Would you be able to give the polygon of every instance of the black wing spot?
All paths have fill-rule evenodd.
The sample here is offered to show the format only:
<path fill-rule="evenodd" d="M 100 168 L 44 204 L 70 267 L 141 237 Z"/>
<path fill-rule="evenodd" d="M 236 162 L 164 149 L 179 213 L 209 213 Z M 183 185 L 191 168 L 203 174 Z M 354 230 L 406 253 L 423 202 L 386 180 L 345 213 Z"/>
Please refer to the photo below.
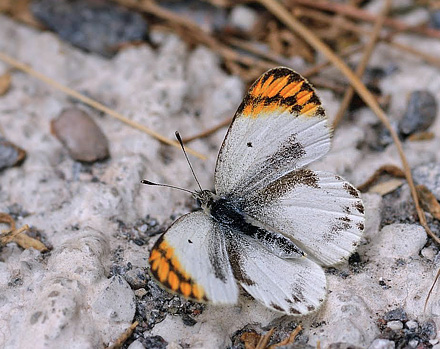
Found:
<path fill-rule="evenodd" d="M 247 147 L 253 147 L 252 142 L 247 142 Z"/>
<path fill-rule="evenodd" d="M 192 244 L 193 242 L 189 239 L 188 238 L 188 243 Z"/>

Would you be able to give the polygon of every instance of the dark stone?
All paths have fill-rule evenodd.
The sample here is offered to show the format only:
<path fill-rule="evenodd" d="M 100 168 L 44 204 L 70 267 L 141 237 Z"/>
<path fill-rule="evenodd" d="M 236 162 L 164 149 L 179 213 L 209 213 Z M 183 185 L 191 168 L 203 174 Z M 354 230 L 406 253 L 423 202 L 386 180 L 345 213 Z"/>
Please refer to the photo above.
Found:
<path fill-rule="evenodd" d="M 146 347 L 144 348 L 153 349 L 166 349 L 168 344 L 161 336 L 152 336 L 144 338 L 139 338 L 139 341 Z"/>
<path fill-rule="evenodd" d="M 437 103 L 435 97 L 428 91 L 421 90 L 423 91 L 416 91 L 412 92 L 409 98 L 407 109 L 400 122 L 399 123 L 399 131 L 402 135 L 407 136 L 411 134 L 427 130 L 431 125 L 435 119 L 437 112 Z"/>
<path fill-rule="evenodd" d="M 387 312 L 384 316 L 384 320 L 389 321 L 396 320 L 405 321 L 408 319 L 407 316 L 406 312 L 401 308 L 397 308 Z"/>
<path fill-rule="evenodd" d="M 431 10 L 430 13 L 430 26 L 436 29 L 440 29 L 440 9 L 435 9 L 437 10 Z"/>
<path fill-rule="evenodd" d="M 41 21 L 50 29 L 57 33 L 60 37 L 73 45 L 85 50 L 103 55 L 103 56 L 110 57 L 116 53 L 119 47 L 128 42 L 143 40 L 147 33 L 147 24 L 141 15 L 106 1 L 100 0 L 41 0 L 32 2 L 31 10 L 35 17 Z"/>
<path fill-rule="evenodd" d="M 182 320 L 185 325 L 188 326 L 194 326 L 197 322 L 196 320 L 191 317 L 187 314 L 183 314 L 182 316 Z"/>
<path fill-rule="evenodd" d="M 21 164 L 26 156 L 26 152 L 22 149 L 11 142 L 7 140 L 0 135 L 0 171 L 3 169 Z"/>
<path fill-rule="evenodd" d="M 126 272 L 124 276 L 125 279 L 133 289 L 138 289 L 144 287 L 147 281 L 146 274 L 147 272 L 140 268 L 136 268 L 126 271 Z"/>

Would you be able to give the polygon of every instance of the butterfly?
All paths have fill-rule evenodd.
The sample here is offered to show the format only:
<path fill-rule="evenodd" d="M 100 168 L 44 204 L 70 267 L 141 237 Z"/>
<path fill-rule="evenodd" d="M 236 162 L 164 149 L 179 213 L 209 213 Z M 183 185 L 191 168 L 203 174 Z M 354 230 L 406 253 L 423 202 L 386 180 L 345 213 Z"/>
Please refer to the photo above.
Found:
<path fill-rule="evenodd" d="M 291 315 L 303 315 L 317 310 L 324 301 L 327 293 L 326 278 L 323 267 L 334 265 L 348 259 L 358 245 L 364 229 L 364 207 L 358 191 L 349 183 L 339 176 L 331 173 L 307 169 L 307 165 L 329 152 L 331 141 L 331 130 L 324 110 L 316 93 L 307 80 L 289 68 L 279 67 L 268 71 L 256 80 L 245 96 L 235 115 L 220 149 L 215 168 L 215 191 L 202 190 L 192 193 L 200 206 L 200 210 L 182 216 L 158 239 L 151 251 L 149 259 L 151 274 L 164 288 L 191 300 L 216 304 L 236 304 L 239 296 L 239 285 L 254 298 L 272 310 Z"/>

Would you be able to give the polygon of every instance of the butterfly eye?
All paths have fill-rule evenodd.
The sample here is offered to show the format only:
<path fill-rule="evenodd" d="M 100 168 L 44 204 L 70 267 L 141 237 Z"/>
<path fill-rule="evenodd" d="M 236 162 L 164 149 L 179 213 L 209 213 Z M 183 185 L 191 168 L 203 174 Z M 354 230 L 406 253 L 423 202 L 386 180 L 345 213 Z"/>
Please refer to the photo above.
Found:
<path fill-rule="evenodd" d="M 202 203 L 201 203 L 200 199 L 196 199 L 197 206 L 200 207 L 201 207 Z"/>

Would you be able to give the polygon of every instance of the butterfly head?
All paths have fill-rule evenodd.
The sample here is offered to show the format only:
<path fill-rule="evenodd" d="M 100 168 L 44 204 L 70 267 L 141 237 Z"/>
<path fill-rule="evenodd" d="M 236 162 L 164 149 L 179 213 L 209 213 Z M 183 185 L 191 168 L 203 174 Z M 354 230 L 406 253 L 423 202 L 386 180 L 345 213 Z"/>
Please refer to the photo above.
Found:
<path fill-rule="evenodd" d="M 211 208 L 213 203 L 219 198 L 216 194 L 209 190 L 202 190 L 200 191 L 196 191 L 193 195 L 198 204 L 205 212 L 209 213 L 210 209 Z"/>

